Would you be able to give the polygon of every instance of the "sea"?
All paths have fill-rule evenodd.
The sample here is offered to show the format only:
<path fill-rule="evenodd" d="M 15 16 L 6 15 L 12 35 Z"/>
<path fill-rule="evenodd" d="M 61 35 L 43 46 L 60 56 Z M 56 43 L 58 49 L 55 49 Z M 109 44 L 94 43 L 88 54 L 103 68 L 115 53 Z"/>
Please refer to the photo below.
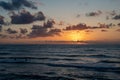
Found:
<path fill-rule="evenodd" d="M 0 80 L 120 80 L 120 45 L 112 44 L 113 45 L 105 44 L 79 44 L 3 44 L 1 45 L 0 46 Z"/>

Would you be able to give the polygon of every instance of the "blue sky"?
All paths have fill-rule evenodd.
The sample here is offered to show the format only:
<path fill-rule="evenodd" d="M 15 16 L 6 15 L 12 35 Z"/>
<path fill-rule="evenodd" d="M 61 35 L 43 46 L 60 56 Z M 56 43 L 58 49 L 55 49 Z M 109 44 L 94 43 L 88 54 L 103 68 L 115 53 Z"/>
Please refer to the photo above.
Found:
<path fill-rule="evenodd" d="M 43 11 L 48 15 L 54 17 L 63 18 L 67 19 L 65 18 L 73 18 L 71 19 L 76 18 L 74 17 L 78 14 L 83 15 L 87 13 L 99 10 L 104 11 L 105 11 L 119 10 L 119 8 L 120 0 L 40 0 L 44 5 L 39 7 L 41 11 L 42 10 Z"/>

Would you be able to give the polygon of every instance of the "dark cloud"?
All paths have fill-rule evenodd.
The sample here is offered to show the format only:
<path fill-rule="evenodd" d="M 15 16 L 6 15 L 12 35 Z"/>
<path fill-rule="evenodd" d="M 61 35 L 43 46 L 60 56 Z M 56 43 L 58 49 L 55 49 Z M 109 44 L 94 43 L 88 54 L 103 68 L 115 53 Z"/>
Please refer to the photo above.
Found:
<path fill-rule="evenodd" d="M 32 1 L 24 0 L 12 0 L 12 5 L 13 3 L 14 7 L 20 8 L 22 5 L 29 8 L 36 9 L 37 9 L 37 8 Z"/>
<path fill-rule="evenodd" d="M 120 23 L 116 24 L 119 26 L 120 26 Z"/>
<path fill-rule="evenodd" d="M 81 23 L 79 24 L 66 27 L 67 28 L 63 30 L 81 30 L 88 29 L 88 26 L 85 24 Z"/>
<path fill-rule="evenodd" d="M 86 24 L 80 23 L 81 24 L 73 25 L 69 26 L 64 29 L 65 30 L 80 30 L 93 29 L 99 29 L 106 28 L 106 29 L 110 28 L 110 26 L 106 24 L 100 24 L 102 23 L 97 24 L 100 26 L 87 26 Z"/>
<path fill-rule="evenodd" d="M 21 34 L 25 34 L 29 31 L 26 29 L 20 28 L 20 32 Z"/>
<path fill-rule="evenodd" d="M 98 10 L 97 12 L 91 12 L 86 14 L 86 16 L 98 16 L 102 14 L 102 11 Z"/>
<path fill-rule="evenodd" d="M 37 20 L 41 21 L 46 19 L 45 18 L 45 17 L 43 13 L 41 12 L 39 12 L 35 15 L 33 15 L 29 12 L 25 10 L 23 10 L 17 14 L 14 12 L 13 11 L 11 17 L 10 15 L 11 21 L 11 23 L 14 24 L 28 24 L 33 22 Z"/>
<path fill-rule="evenodd" d="M 106 16 L 106 20 L 109 20 L 111 18 L 108 16 Z"/>
<path fill-rule="evenodd" d="M 48 21 L 44 23 L 44 27 L 47 28 L 51 28 L 55 26 L 53 26 L 55 23 L 55 21 L 51 19 L 49 20 Z"/>
<path fill-rule="evenodd" d="M 65 24 L 65 22 L 63 21 L 61 21 L 57 24 L 61 26 Z"/>
<path fill-rule="evenodd" d="M 17 10 L 23 7 L 29 7 L 27 8 L 37 9 L 37 8 L 34 4 L 33 2 L 26 0 L 11 0 L 8 2 L 4 1 L 0 1 L 0 7 L 1 7 L 6 10 Z"/>
<path fill-rule="evenodd" d="M 4 30 L 9 34 L 15 34 L 19 32 L 10 28 L 6 29 L 8 30 Z"/>
<path fill-rule="evenodd" d="M 12 38 L 19 39 L 27 39 L 27 36 L 20 34 L 15 36 Z"/>
<path fill-rule="evenodd" d="M 0 25 L 0 33 L 2 30 L 2 25 Z"/>
<path fill-rule="evenodd" d="M 98 23 L 99 27 L 97 28 L 106 28 L 107 29 L 114 26 L 116 25 L 112 23 L 109 24 L 106 24 Z"/>
<path fill-rule="evenodd" d="M 120 29 L 115 30 L 118 32 L 120 32 Z"/>
<path fill-rule="evenodd" d="M 14 10 L 15 9 L 13 5 L 9 2 L 0 1 L 0 7 L 1 7 L 6 10 Z"/>
<path fill-rule="evenodd" d="M 48 33 L 47 35 L 48 31 L 47 28 L 44 27 L 39 25 L 33 25 L 32 30 L 32 31 L 29 35 L 29 37 L 40 37 L 38 36 L 43 37 L 45 37 L 49 35 Z"/>
<path fill-rule="evenodd" d="M 117 14 L 117 11 L 115 10 L 107 12 L 106 11 L 107 17 L 106 15 L 106 20 L 113 19 L 114 19 Z"/>
<path fill-rule="evenodd" d="M 0 33 L 0 38 L 7 38 L 7 35 L 1 34 Z"/>
<path fill-rule="evenodd" d="M 45 16 L 44 16 L 43 12 L 40 11 L 34 15 L 34 19 L 35 21 L 39 20 L 40 21 L 45 20 Z"/>
<path fill-rule="evenodd" d="M 52 29 L 47 33 L 51 35 L 48 36 L 54 36 L 55 35 L 60 36 L 60 34 L 61 30 L 59 29 Z"/>
<path fill-rule="evenodd" d="M 110 27 L 117 26 L 115 24 L 111 23 L 107 25 Z"/>
<path fill-rule="evenodd" d="M 94 32 L 91 30 L 87 30 L 84 32 Z"/>
<path fill-rule="evenodd" d="M 0 15 L 0 25 L 4 24 L 4 17 Z"/>
<path fill-rule="evenodd" d="M 120 20 L 120 15 L 116 15 L 112 18 L 115 20 Z"/>
<path fill-rule="evenodd" d="M 30 14 L 30 12 L 24 10 L 22 11 L 18 14 L 13 13 L 11 17 L 10 15 L 11 19 L 11 23 L 14 24 L 26 24 L 34 22 L 33 21 L 33 17 L 34 19 L 33 15 Z"/>
<path fill-rule="evenodd" d="M 102 29 L 101 32 L 107 32 L 107 30 Z"/>
<path fill-rule="evenodd" d="M 109 15 L 114 16 L 118 13 L 114 10 L 110 12 L 108 12 Z"/>
<path fill-rule="evenodd" d="M 76 17 L 79 18 L 80 16 L 80 14 L 77 14 Z"/>
<path fill-rule="evenodd" d="M 19 34 L 17 35 L 13 34 L 15 35 L 10 35 L 0 34 L 0 38 L 9 39 L 27 39 L 27 36 L 25 35 Z"/>
<path fill-rule="evenodd" d="M 32 33 L 31 31 L 29 35 L 28 33 L 28 37 L 31 38 L 39 37 L 43 37 L 56 36 L 54 35 L 60 36 L 60 34 L 61 30 L 59 29 L 54 28 L 55 21 L 51 19 L 52 20 L 49 20 L 42 25 L 33 25 L 32 29 Z"/>

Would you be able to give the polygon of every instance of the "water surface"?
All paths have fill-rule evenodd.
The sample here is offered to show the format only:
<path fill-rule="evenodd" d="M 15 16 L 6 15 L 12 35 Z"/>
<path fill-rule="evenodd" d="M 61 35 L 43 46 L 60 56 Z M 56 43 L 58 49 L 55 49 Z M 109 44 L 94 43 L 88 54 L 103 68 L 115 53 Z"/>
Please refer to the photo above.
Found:
<path fill-rule="evenodd" d="M 120 45 L 90 45 L 68 44 L 62 45 L 53 44 L 55 45 L 49 44 L 44 44 L 40 45 L 0 45 L 0 80 L 120 80 L 120 74 L 119 76 L 120 70 Z"/>

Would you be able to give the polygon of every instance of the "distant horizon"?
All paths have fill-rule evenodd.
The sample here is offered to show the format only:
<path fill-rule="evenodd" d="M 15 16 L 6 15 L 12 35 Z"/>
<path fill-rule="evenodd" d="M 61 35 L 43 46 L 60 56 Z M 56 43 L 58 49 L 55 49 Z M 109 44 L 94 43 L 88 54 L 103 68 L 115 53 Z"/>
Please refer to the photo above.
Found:
<path fill-rule="evenodd" d="M 120 43 L 116 41 L 117 42 L 110 42 L 96 41 L 31 41 L 27 42 L 15 42 L 17 43 L 13 42 L 10 42 L 0 43 L 0 45 L 3 44 L 75 44 L 86 45 L 89 44 L 87 45 L 92 44 L 97 44 L 102 45 L 107 44 L 111 45 L 116 44 L 120 45 Z"/>

